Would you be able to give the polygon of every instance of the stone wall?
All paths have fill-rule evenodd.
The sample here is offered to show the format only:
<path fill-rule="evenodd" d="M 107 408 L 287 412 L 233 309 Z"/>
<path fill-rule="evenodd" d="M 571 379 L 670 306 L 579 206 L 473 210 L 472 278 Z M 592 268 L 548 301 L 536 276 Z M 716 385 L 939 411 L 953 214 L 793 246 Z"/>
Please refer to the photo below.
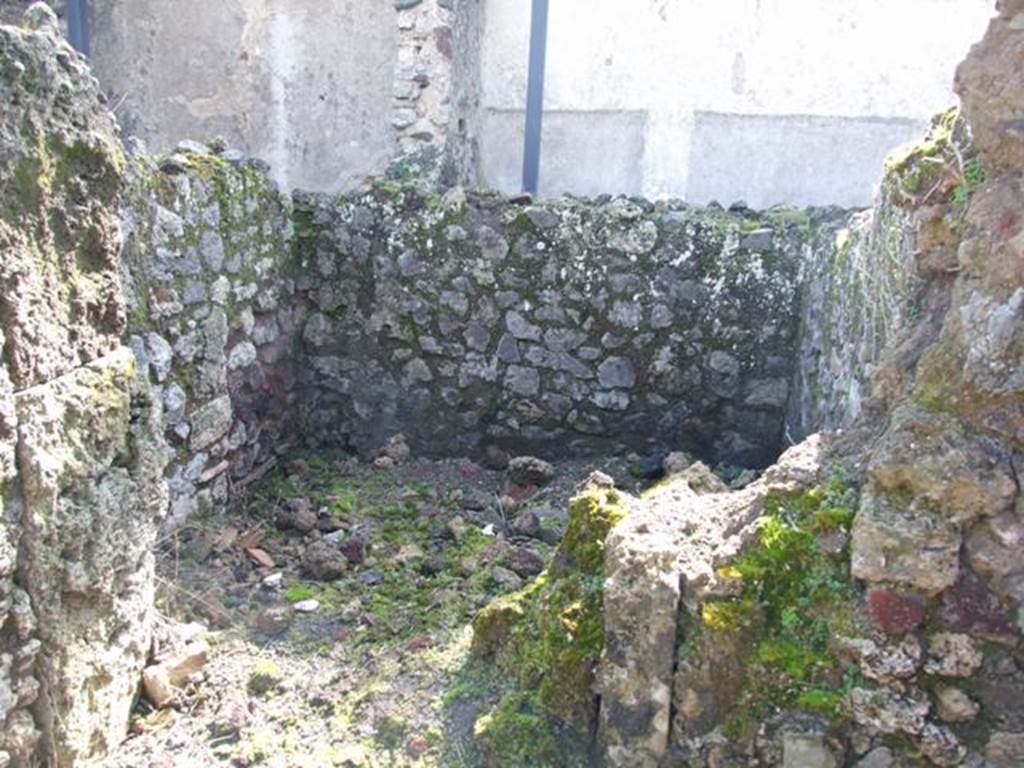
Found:
<path fill-rule="evenodd" d="M 810 221 L 805 215 L 782 212 L 769 216 L 615 198 L 595 201 L 565 199 L 528 207 L 496 195 L 453 190 L 443 196 L 425 196 L 413 186 L 383 183 L 362 194 L 339 198 L 308 196 L 296 201 L 296 234 L 301 276 L 297 284 L 308 305 L 300 394 L 307 434 L 369 453 L 391 433 L 403 432 L 417 450 L 433 453 L 474 453 L 487 442 L 560 455 L 666 446 L 685 447 L 714 460 L 746 465 L 769 464 L 779 450 L 796 334 L 797 271 Z"/>
<path fill-rule="evenodd" d="M 171 499 L 168 526 L 178 526 L 192 514 L 216 511 L 228 499 L 231 487 L 267 469 L 292 438 L 292 339 L 297 323 L 292 297 L 290 199 L 278 191 L 260 163 L 243 159 L 239 153 L 187 143 L 155 164 L 144 156 L 133 157 L 132 195 L 125 216 L 125 286 L 128 305 L 130 344 L 140 361 L 148 367 L 154 396 L 162 401 L 165 436 L 175 452 L 169 474 Z"/>
<path fill-rule="evenodd" d="M 1024 0 L 1002 0 L 987 34 L 957 72 L 964 113 L 941 114 L 924 142 L 890 158 L 877 210 L 855 218 L 853 233 L 838 220 L 839 244 L 811 252 L 802 352 L 811 365 L 795 396 L 809 422 L 834 427 L 794 448 L 756 482 L 740 490 L 706 489 L 706 473 L 691 469 L 650 492 L 605 540 L 604 643 L 599 674 L 590 680 L 600 699 L 600 736 L 608 764 L 628 768 L 664 766 L 779 765 L 806 768 L 928 766 L 1007 768 L 1024 765 L 1024 562 L 1024 502 L 1020 481 L 1024 442 L 1024 231 L 1022 173 L 1024 166 Z M 831 223 L 819 233 L 826 244 L 837 234 Z"/>
<path fill-rule="evenodd" d="M 957 270 L 956 253 L 961 237 L 966 202 L 984 174 L 970 140 L 970 131 L 957 109 L 938 115 L 924 141 L 897 150 L 888 158 L 876 207 L 861 213 L 835 219 L 815 232 L 815 246 L 808 251 L 803 266 L 802 330 L 793 401 L 787 423 L 791 436 L 802 437 L 821 429 L 843 429 L 865 418 L 869 409 L 882 412 L 894 396 L 891 369 L 911 362 L 937 331 L 948 308 L 948 291 Z"/>
<path fill-rule="evenodd" d="M 1024 719 L 1011 702 L 1024 685 L 1006 648 L 1019 641 L 1022 593 L 1019 463 L 1022 455 L 1022 252 L 1020 215 L 1019 68 L 1005 67 L 996 48 L 983 48 L 960 73 L 965 105 L 980 142 L 972 149 L 961 120 L 946 115 L 926 143 L 893 159 L 882 205 L 872 214 L 730 210 L 622 198 L 564 198 L 536 204 L 457 187 L 435 194 L 435 178 L 375 182 L 342 197 L 281 193 L 263 165 L 221 145 L 186 142 L 157 160 L 125 153 L 94 78 L 60 37 L 55 18 L 39 4 L 19 29 L 0 27 L 0 319 L 0 517 L 0 714 L 3 724 L 0 765 L 38 759 L 59 765 L 98 757 L 122 736 L 149 644 L 153 547 L 158 527 L 218 509 L 299 437 L 372 455 L 395 432 L 424 454 L 475 454 L 488 444 L 557 455 L 684 449 L 718 463 L 763 467 L 779 455 L 787 419 L 792 432 L 876 421 L 850 551 L 853 574 L 868 585 L 865 607 L 884 646 L 893 607 L 932 618 L 921 637 L 960 633 L 996 644 L 981 651 L 992 686 L 972 676 L 971 691 L 996 718 L 957 730 L 920 717 L 894 734 L 921 749 L 982 750 L 979 733 L 1006 753 Z M 443 59 L 449 16 L 412 2 L 401 9 L 412 48 L 429 40 Z M 750 492 L 741 514 L 695 502 L 681 510 L 734 535 L 730 514 L 752 524 L 765 497 Z M 1017 44 L 1024 7 L 1007 0 L 991 38 Z M 440 134 L 423 129 L 407 138 L 443 155 Z M 882 709 L 854 713 L 876 731 Z M 911 675 L 919 688 L 929 682 L 919 657 Z M 703 559 L 693 579 L 715 573 Z M 773 492 L 771 473 L 755 490 Z M 1006 97 L 986 100 L 995 82 Z M 658 748 L 671 746 L 665 723 Z M 456 106 L 437 126 L 460 118 Z"/>
<path fill-rule="evenodd" d="M 479 105 L 480 28 L 483 11 L 483 0 L 395 0 L 398 17 L 399 41 L 393 96 L 392 125 L 397 133 L 399 154 L 420 158 L 425 154 L 440 157 L 441 171 L 448 184 L 465 183 L 475 177 L 477 158 L 477 109 Z"/>
<path fill-rule="evenodd" d="M 913 260 L 914 239 L 909 212 L 895 204 L 890 196 L 894 176 L 889 176 L 877 207 L 848 217 L 840 217 L 815 233 L 816 246 L 809 250 L 804 264 L 799 361 L 787 426 L 792 437 L 801 438 L 823 428 L 843 428 L 860 418 L 871 395 L 871 379 L 877 371 L 884 348 L 904 325 L 911 311 L 918 281 Z"/>
<path fill-rule="evenodd" d="M 0 26 L 0 100 L 5 106 L 0 128 L 0 309 L 4 349 L 0 362 L 0 619 L 0 765 L 28 765 L 31 754 L 47 765 L 68 765 L 101 755 L 124 737 L 140 671 L 148 656 L 153 598 L 153 548 L 158 522 L 166 510 L 165 447 L 157 427 L 160 405 L 137 378 L 134 356 L 122 342 L 127 321 L 119 271 L 120 242 L 116 216 L 125 162 L 112 119 L 100 101 L 98 88 L 86 65 L 61 41 L 56 18 L 42 4 L 31 9 L 22 30 Z"/>

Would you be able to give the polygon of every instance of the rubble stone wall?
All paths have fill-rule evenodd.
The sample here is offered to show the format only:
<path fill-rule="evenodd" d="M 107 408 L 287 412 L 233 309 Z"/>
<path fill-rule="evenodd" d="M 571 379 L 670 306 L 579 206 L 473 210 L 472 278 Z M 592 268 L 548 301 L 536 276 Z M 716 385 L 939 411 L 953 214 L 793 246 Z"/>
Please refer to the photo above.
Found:
<path fill-rule="evenodd" d="M 765 466 L 778 455 L 796 345 L 799 265 L 811 227 L 807 215 L 782 212 L 767 216 L 616 198 L 600 200 L 564 199 L 531 206 L 491 194 L 453 190 L 443 196 L 424 194 L 414 186 L 383 182 L 360 194 L 338 198 L 307 196 L 296 201 L 296 248 L 300 262 L 297 286 L 307 305 L 299 395 L 306 435 L 372 452 L 390 433 L 403 432 L 415 450 L 436 454 L 473 453 L 489 442 L 557 455 L 682 446 L 712 460 L 750 466 Z"/>
<path fill-rule="evenodd" d="M 244 160 L 236 152 L 215 152 L 202 145 L 187 143 L 155 165 L 144 156 L 133 157 L 130 201 L 125 210 L 124 284 L 128 309 L 129 344 L 148 371 L 154 397 L 162 401 L 164 434 L 174 453 L 168 474 L 171 499 L 167 527 L 175 527 L 194 514 L 211 512 L 223 506 L 233 486 L 244 485 L 268 469 L 293 440 L 292 385 L 293 338 L 298 321 L 292 299 L 290 198 L 280 193 L 259 162 Z"/>
<path fill-rule="evenodd" d="M 122 737 L 150 642 L 153 551 L 159 525 L 214 511 L 300 437 L 371 454 L 398 431 L 422 454 L 473 454 L 489 443 L 555 455 L 681 447 L 716 462 L 762 467 L 775 460 L 789 430 L 867 423 L 874 436 L 861 462 L 860 492 L 847 550 L 876 646 L 888 653 L 909 635 L 938 662 L 914 653 L 907 674 L 844 690 L 844 710 L 869 736 L 843 743 L 847 754 L 904 747 L 946 766 L 984 755 L 993 766 L 1024 761 L 1020 636 L 1024 578 L 1018 554 L 1024 537 L 1019 476 L 1024 447 L 1024 286 L 1021 199 L 1024 4 L 1005 0 L 987 38 L 960 71 L 959 84 L 976 147 L 970 149 L 958 117 L 942 118 L 926 144 L 893 161 L 881 208 L 847 222 L 844 213 L 704 209 L 624 198 L 560 199 L 536 205 L 490 193 L 384 179 L 344 197 L 281 194 L 263 166 L 221 146 L 185 143 L 158 161 L 126 154 L 88 66 L 62 41 L 55 16 L 40 3 L 18 28 L 0 27 L 0 512 L 0 764 L 71 764 L 99 757 Z M 661 695 L 655 751 L 687 749 Z M 944 716 L 936 677 L 949 697 L 981 706 L 969 724 Z M 711 518 L 697 500 L 686 508 L 732 535 L 733 511 Z M 647 669 L 667 693 L 671 664 Z M 425 23 L 440 54 L 445 46 L 431 16 Z M 744 526 L 755 521 L 760 497 L 741 512 Z M 970 650 L 966 672 L 955 665 L 959 647 Z M 667 590 L 665 605 L 695 598 Z M 616 688 L 633 710 L 633 687 Z"/>
<path fill-rule="evenodd" d="M 399 156 L 415 157 L 427 154 L 442 158 L 444 176 L 448 184 L 472 183 L 476 175 L 479 130 L 480 48 L 483 8 L 483 0 L 395 0 L 399 38 L 394 78 L 392 124 L 397 137 Z"/>
<path fill-rule="evenodd" d="M 924 142 L 889 159 L 878 208 L 835 231 L 839 241 L 810 255 L 794 428 L 830 427 L 819 451 L 813 436 L 744 490 L 688 500 L 668 483 L 647 499 L 648 507 L 613 529 L 606 546 L 605 649 L 599 682 L 602 736 L 609 764 L 632 768 L 663 765 L 938 766 L 1024 766 L 1024 562 L 1024 502 L 1020 483 L 1024 441 L 1024 195 L 1021 179 L 1024 150 L 1024 0 L 1002 0 L 988 32 L 956 73 L 964 112 L 940 115 Z M 796 487 L 749 504 L 743 497 L 775 483 L 801 453 L 807 454 Z M 785 584 L 783 605 L 773 608 L 769 578 L 810 578 Z M 801 514 L 813 520 L 803 544 L 785 554 L 800 538 Z M 788 558 L 805 545 L 813 557 L 800 567 Z M 693 533 L 716 520 L 724 527 L 716 534 Z M 671 504 L 653 509 L 659 494 L 670 495 Z M 770 551 L 769 569 L 755 564 Z"/>

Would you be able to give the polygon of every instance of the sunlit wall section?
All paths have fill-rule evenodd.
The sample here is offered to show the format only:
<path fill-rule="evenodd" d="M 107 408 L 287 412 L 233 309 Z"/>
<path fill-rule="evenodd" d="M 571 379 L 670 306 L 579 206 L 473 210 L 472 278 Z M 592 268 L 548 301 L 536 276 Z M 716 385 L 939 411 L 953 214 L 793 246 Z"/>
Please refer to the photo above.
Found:
<path fill-rule="evenodd" d="M 982 33 L 992 10 L 988 0 L 630 0 L 551 0 L 541 185 L 542 194 L 622 192 L 727 204 L 741 200 L 758 208 L 778 203 L 868 205 L 884 157 L 893 146 L 921 135 L 931 115 L 953 103 L 952 78 L 956 65 Z M 486 0 L 482 74 L 484 106 L 481 180 L 506 191 L 519 190 L 530 3 L 523 0 Z"/>

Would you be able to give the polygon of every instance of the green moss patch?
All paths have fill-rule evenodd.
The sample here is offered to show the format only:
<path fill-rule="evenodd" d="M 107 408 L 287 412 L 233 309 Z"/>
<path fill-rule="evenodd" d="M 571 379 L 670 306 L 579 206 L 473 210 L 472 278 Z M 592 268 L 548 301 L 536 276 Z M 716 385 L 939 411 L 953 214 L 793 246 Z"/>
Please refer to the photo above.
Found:
<path fill-rule="evenodd" d="M 604 545 L 610 531 L 627 513 L 616 491 L 590 487 L 571 501 L 566 532 L 546 571 L 523 590 L 497 600 L 480 612 L 474 621 L 473 653 L 490 660 L 516 683 L 516 691 L 504 700 L 493 712 L 478 723 L 478 735 L 485 751 L 499 740 L 516 746 L 495 764 L 503 766 L 526 765 L 544 766 L 565 765 L 548 759 L 549 738 L 539 738 L 537 731 L 547 732 L 556 722 L 574 727 L 577 734 L 590 734 L 596 712 L 592 691 L 594 674 L 603 646 Z"/>
<path fill-rule="evenodd" d="M 848 536 L 856 506 L 856 493 L 838 479 L 822 487 L 795 494 L 772 495 L 767 499 L 754 544 L 718 575 L 722 579 L 736 580 L 739 594 L 732 598 L 707 602 L 702 606 L 699 624 L 683 646 L 689 662 L 699 665 L 704 657 L 709 659 L 727 642 L 741 654 L 731 711 L 726 730 L 737 739 L 758 722 L 783 709 L 798 709 L 830 717 L 836 714 L 845 691 L 851 683 L 830 645 L 831 637 L 857 633 L 853 609 L 858 597 L 849 574 Z M 742 643 L 728 640 L 731 635 L 742 636 Z"/>
<path fill-rule="evenodd" d="M 966 203 L 974 189 L 984 181 L 984 172 L 977 160 L 969 139 L 967 126 L 958 108 L 953 108 L 934 117 L 929 133 L 922 143 L 901 148 L 889 156 L 885 164 L 886 181 L 885 185 L 895 205 L 912 206 L 950 202 L 962 205 Z"/>
<path fill-rule="evenodd" d="M 349 643 L 366 646 L 402 644 L 419 637 L 436 637 L 466 625 L 482 601 L 498 595 L 501 589 L 483 563 L 483 554 L 495 541 L 474 525 L 467 525 L 465 533 L 456 541 L 445 529 L 447 519 L 458 511 L 456 502 L 441 495 L 432 499 L 430 488 L 423 484 L 396 488 L 384 473 L 338 474 L 331 456 L 310 456 L 303 459 L 308 471 L 299 475 L 282 468 L 267 476 L 252 498 L 252 506 L 270 518 L 285 499 L 307 498 L 314 507 L 325 507 L 345 525 L 358 526 L 366 546 L 366 561 L 353 567 L 341 578 L 331 583 L 293 584 L 283 594 L 289 604 L 316 597 L 325 614 L 335 616 L 353 632 Z M 438 514 L 423 514 L 424 506 L 433 506 Z M 431 568 L 423 567 L 429 559 Z"/>
<path fill-rule="evenodd" d="M 502 766 L 553 766 L 562 764 L 559 749 L 543 710 L 532 696 L 520 693 L 512 693 L 504 696 L 492 711 L 479 719 L 474 726 L 474 737 L 482 752 L 491 764 Z"/>

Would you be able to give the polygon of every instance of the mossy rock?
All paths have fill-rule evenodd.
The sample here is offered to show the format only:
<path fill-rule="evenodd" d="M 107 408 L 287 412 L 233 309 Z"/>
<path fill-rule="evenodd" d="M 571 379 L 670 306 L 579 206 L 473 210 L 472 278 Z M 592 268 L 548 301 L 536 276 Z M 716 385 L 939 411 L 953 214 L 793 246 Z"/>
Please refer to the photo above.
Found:
<path fill-rule="evenodd" d="M 614 489 L 589 487 L 570 502 L 567 530 L 547 569 L 536 580 L 518 592 L 499 599 L 480 611 L 474 621 L 473 653 L 490 661 L 515 681 L 519 691 L 530 693 L 529 717 L 523 714 L 521 698 L 514 707 L 511 698 L 492 713 L 498 722 L 484 719 L 481 729 L 482 739 L 499 732 L 507 739 L 507 731 L 519 727 L 528 732 L 536 729 L 541 722 L 548 728 L 555 721 L 571 727 L 579 734 L 590 734 L 596 714 L 596 703 L 593 692 L 594 675 L 603 647 L 604 626 L 603 615 L 604 547 L 609 532 L 627 513 L 622 499 Z M 533 761 L 496 763 L 500 765 L 558 765 L 538 756 Z M 544 740 L 531 737 L 521 740 L 544 751 Z"/>
<path fill-rule="evenodd" d="M 474 728 L 474 737 L 489 766 L 497 768 L 512 768 L 516 766 L 558 766 L 559 754 L 550 726 L 545 715 L 528 695 L 513 693 L 505 695 L 491 711 L 476 722 Z"/>
<path fill-rule="evenodd" d="M 975 160 L 967 125 L 957 107 L 935 116 L 928 134 L 923 142 L 898 149 L 889 156 L 885 163 L 885 181 L 883 186 L 896 206 L 914 206 L 927 203 L 935 204 L 950 201 L 964 203 L 969 192 L 985 177 Z"/>
<path fill-rule="evenodd" d="M 274 691 L 284 677 L 284 673 L 276 662 L 270 659 L 261 659 L 254 664 L 248 679 L 247 688 L 250 694 L 262 696 Z"/>
<path fill-rule="evenodd" d="M 855 491 L 838 478 L 819 488 L 767 497 L 754 542 L 731 563 L 718 571 L 719 579 L 734 581 L 733 597 L 706 601 L 687 626 L 679 654 L 679 679 L 685 687 L 677 706 L 677 731 L 699 736 L 718 726 L 737 745 L 752 736 L 757 724 L 783 710 L 797 710 L 833 718 L 851 681 L 831 644 L 836 635 L 854 636 L 861 633 L 856 612 L 861 598 L 850 577 L 848 544 L 836 550 L 834 542 L 847 540 L 857 504 Z"/>

